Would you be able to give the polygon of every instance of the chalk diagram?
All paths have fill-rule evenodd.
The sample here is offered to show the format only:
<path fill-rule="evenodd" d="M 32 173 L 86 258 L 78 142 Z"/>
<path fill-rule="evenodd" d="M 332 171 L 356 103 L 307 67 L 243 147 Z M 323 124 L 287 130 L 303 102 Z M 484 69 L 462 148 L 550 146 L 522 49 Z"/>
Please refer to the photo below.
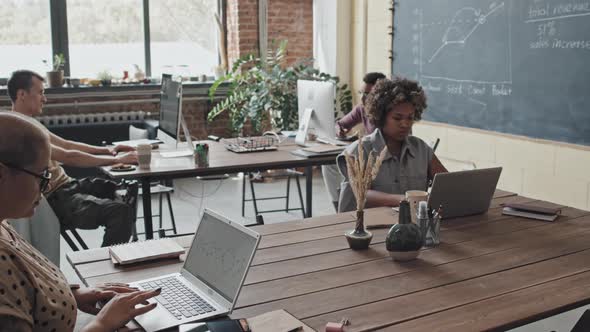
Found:
<path fill-rule="evenodd" d="M 512 84 L 511 53 L 511 27 L 509 11 L 510 4 L 505 1 L 501 2 L 496 1 L 491 2 L 468 1 L 469 5 L 460 7 L 449 16 L 442 16 L 440 11 L 417 8 L 413 10 L 415 24 L 412 25 L 414 32 L 411 42 L 414 55 L 414 64 L 418 66 L 418 73 L 421 80 L 429 79 L 463 83 L 490 84 Z M 485 68 L 485 64 L 502 64 L 503 68 Z M 449 1 L 449 8 L 457 2 Z"/>

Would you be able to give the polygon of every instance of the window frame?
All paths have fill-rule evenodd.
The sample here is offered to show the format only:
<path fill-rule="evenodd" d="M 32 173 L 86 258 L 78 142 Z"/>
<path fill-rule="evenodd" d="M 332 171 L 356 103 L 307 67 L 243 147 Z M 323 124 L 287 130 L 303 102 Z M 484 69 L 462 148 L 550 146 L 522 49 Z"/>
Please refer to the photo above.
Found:
<path fill-rule="evenodd" d="M 70 77 L 70 63 L 67 15 L 67 0 L 50 0 L 50 17 L 51 29 L 52 51 L 52 63 L 54 54 L 63 54 L 66 61 L 64 67 L 64 76 Z M 151 43 L 149 9 L 149 4 L 150 0 L 143 0 L 142 5 L 143 15 L 144 47 L 144 62 L 146 77 L 151 77 Z M 223 23 L 224 29 L 226 29 L 225 0 L 217 0 L 217 11 Z M 219 63 L 220 57 L 219 50 L 217 50 Z"/>

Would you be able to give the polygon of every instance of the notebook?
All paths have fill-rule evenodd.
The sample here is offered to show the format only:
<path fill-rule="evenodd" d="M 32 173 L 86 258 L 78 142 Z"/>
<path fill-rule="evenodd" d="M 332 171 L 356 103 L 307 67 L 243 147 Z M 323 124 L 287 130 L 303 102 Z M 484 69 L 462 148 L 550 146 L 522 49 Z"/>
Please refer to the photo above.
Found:
<path fill-rule="evenodd" d="M 114 263 L 122 265 L 151 260 L 166 258 L 174 258 L 178 257 L 185 252 L 184 248 L 171 239 L 164 238 L 164 239 L 151 240 L 117 245 L 109 247 L 109 251 L 111 258 Z"/>
<path fill-rule="evenodd" d="M 532 204 L 507 203 L 503 205 L 503 209 L 502 214 L 507 215 L 516 216 L 547 221 L 554 221 L 558 217 L 562 210 L 558 208 L 550 208 L 539 206 Z"/>
<path fill-rule="evenodd" d="M 387 207 L 378 207 L 380 208 L 367 209 L 364 213 L 364 222 L 366 229 L 387 229 L 398 223 L 399 217 L 398 211 L 392 209 Z"/>
<path fill-rule="evenodd" d="M 310 332 L 314 330 L 296 318 L 284 309 L 282 309 L 269 312 L 247 319 L 251 330 L 254 332 L 288 332 L 293 331 Z"/>
<path fill-rule="evenodd" d="M 292 331 L 305 332 L 315 331 L 283 309 L 279 309 L 271 312 L 269 312 L 247 319 L 247 323 L 249 327 L 249 331 L 256 332 L 288 332 Z M 240 320 L 232 320 L 216 321 L 204 323 L 192 323 L 179 326 L 179 332 L 234 332 L 245 331 L 242 327 L 236 323 Z"/>

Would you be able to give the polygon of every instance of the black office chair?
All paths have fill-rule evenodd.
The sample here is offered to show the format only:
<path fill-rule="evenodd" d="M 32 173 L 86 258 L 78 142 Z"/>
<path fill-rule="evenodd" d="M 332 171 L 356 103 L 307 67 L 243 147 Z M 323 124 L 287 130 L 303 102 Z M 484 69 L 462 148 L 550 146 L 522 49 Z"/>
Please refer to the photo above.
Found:
<path fill-rule="evenodd" d="M 305 217 L 304 206 L 300 182 L 299 178 L 305 174 L 291 169 L 285 169 L 283 170 L 279 170 L 263 175 L 262 178 L 287 178 L 286 192 L 285 196 L 275 196 L 271 197 L 257 198 L 255 193 L 253 177 L 253 173 L 245 173 L 243 178 L 242 191 L 242 216 L 245 216 L 245 203 L 251 201 L 253 204 L 255 215 L 258 216 L 263 213 L 284 212 L 288 213 L 289 211 L 300 210 L 304 219 Z M 258 207 L 257 201 L 266 200 L 275 200 L 278 199 L 286 199 L 285 209 L 263 210 L 259 210 Z M 300 203 L 300 207 L 295 208 L 289 207 L 290 193 L 290 185 L 292 177 L 294 178 L 297 186 L 298 194 Z M 246 196 L 246 181 L 248 178 L 250 185 L 251 198 L 247 199 Z"/>
<path fill-rule="evenodd" d="M 73 251 L 80 251 L 79 247 L 80 247 L 84 250 L 90 249 L 89 248 L 83 240 L 75 228 L 67 229 L 62 226 L 60 226 L 60 233 L 63 238 Z M 70 236 L 69 237 L 68 231 L 71 233 L 78 243 L 76 244 Z"/>
<path fill-rule="evenodd" d="M 177 230 L 174 214 L 171 201 L 171 195 L 174 191 L 172 184 L 166 183 L 163 181 L 151 183 L 150 190 L 151 195 L 159 195 L 158 213 L 151 216 L 159 218 L 159 226 L 157 230 L 158 233 L 168 231 L 172 231 L 176 236 Z M 163 202 L 163 195 L 167 196 L 166 197 L 169 213 L 171 221 L 171 228 L 163 228 L 162 214 Z M 134 223 L 132 230 L 132 241 L 138 241 L 138 235 L 146 234 L 145 232 L 137 233 L 136 223 Z M 143 219 L 143 216 L 138 216 L 137 219 Z M 141 190 L 138 195 L 142 195 Z"/>
<path fill-rule="evenodd" d="M 159 239 L 160 238 L 172 238 L 186 236 L 190 235 L 194 235 L 196 233 L 186 233 L 180 234 L 168 235 L 162 230 L 158 230 Z M 251 227 L 255 226 L 264 225 L 263 215 L 257 215 L 256 218 L 256 222 L 252 224 L 247 224 L 243 226 L 247 227 Z"/>
<path fill-rule="evenodd" d="M 436 150 L 440 142 L 440 138 L 437 138 L 435 142 L 433 143 L 432 148 L 433 152 L 436 152 Z"/>

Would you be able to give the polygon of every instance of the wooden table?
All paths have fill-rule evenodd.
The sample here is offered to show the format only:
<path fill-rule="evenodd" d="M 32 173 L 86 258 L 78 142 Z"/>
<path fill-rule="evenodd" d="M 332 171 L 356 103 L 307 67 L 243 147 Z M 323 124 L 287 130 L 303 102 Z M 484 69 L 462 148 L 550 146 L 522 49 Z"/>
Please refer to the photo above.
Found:
<path fill-rule="evenodd" d="M 487 214 L 442 221 L 442 245 L 432 249 L 424 249 L 417 260 L 403 263 L 393 262 L 385 248 L 384 241 L 388 229 L 373 230 L 374 238 L 369 251 L 353 251 L 348 248 L 343 232 L 353 228 L 354 214 L 350 213 L 313 218 L 301 221 L 252 227 L 263 236 L 232 317 L 249 317 L 282 307 L 315 329 L 322 331 L 326 323 L 348 317 L 352 323 L 346 331 L 363 331 L 377 329 L 388 331 L 458 331 L 503 330 L 525 324 L 590 302 L 590 212 L 564 207 L 562 215 L 553 223 L 502 215 L 499 205 L 504 202 L 531 202 L 554 207 L 554 203 L 542 202 L 498 190 Z M 177 261 L 155 262 L 128 268 L 114 267 L 108 259 L 107 248 L 99 248 L 68 254 L 68 258 L 82 280 L 89 285 L 109 281 L 127 282 L 178 271 L 181 265 Z M 394 218 L 393 210 L 386 208 L 366 210 L 366 218 Z M 190 245 L 190 237 L 176 239 L 185 247 Z"/>
<path fill-rule="evenodd" d="M 306 185 L 305 217 L 312 217 L 312 166 L 334 164 L 336 155 L 309 158 L 299 157 L 290 152 L 299 148 L 291 139 L 281 143 L 278 150 L 274 151 L 243 153 L 236 153 L 226 150 L 222 143 L 211 141 L 199 141 L 199 143 L 207 143 L 210 147 L 210 156 L 209 167 L 196 167 L 193 157 L 162 158 L 159 150 L 153 150 L 151 168 L 146 170 L 137 169 L 129 172 L 112 172 L 110 165 L 99 169 L 112 179 L 137 179 L 141 182 L 145 232 L 147 240 L 153 238 L 153 231 L 151 201 L 151 190 L 150 185 L 152 181 L 200 176 L 221 175 L 228 173 L 261 171 L 265 170 L 304 167 L 305 171 Z M 166 151 L 165 146 L 161 150 Z"/>

